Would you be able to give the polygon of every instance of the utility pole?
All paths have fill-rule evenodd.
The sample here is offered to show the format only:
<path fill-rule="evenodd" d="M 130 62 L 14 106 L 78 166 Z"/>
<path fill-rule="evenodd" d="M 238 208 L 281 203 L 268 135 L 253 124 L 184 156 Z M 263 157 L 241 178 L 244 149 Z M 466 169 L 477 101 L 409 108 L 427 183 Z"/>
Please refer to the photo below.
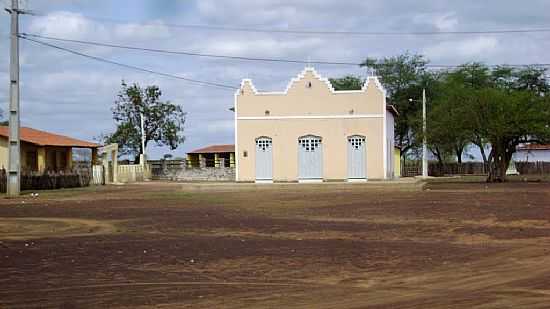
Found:
<path fill-rule="evenodd" d="M 11 44 L 10 55 L 10 93 L 9 116 L 9 141 L 8 164 L 8 170 L 7 193 L 11 198 L 20 195 L 20 126 L 19 103 L 20 99 L 19 76 L 19 24 L 18 26 L 19 13 L 18 0 L 11 0 L 11 9 L 6 9 L 11 15 L 11 33 L 10 40 Z"/>
<path fill-rule="evenodd" d="M 141 135 L 142 151 L 140 158 L 140 164 L 144 166 L 145 166 L 146 154 L 145 156 L 146 151 L 145 146 L 145 142 L 146 136 L 145 138 L 144 119 L 144 114 L 140 112 Z"/>
<path fill-rule="evenodd" d="M 428 175 L 428 169 L 427 148 L 427 138 L 426 111 L 426 94 L 425 89 L 424 87 L 422 94 L 422 104 L 423 124 L 422 128 L 423 132 L 422 155 L 422 177 L 427 179 Z"/>

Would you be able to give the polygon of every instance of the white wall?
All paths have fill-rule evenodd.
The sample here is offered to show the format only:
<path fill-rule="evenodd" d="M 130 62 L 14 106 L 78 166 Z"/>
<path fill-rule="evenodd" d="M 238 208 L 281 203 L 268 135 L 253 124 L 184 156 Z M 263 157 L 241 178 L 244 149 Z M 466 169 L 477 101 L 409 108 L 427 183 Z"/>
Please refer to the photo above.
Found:
<path fill-rule="evenodd" d="M 530 151 L 522 150 L 518 150 L 514 155 L 514 161 L 525 162 L 525 161 L 532 162 L 541 161 L 550 162 L 550 150 L 528 150 Z"/>

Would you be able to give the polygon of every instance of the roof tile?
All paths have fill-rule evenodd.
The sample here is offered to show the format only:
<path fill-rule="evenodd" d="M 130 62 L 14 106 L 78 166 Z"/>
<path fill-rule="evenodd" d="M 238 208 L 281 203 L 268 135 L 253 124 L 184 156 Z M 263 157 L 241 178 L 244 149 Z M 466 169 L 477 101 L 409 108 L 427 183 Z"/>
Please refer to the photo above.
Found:
<path fill-rule="evenodd" d="M 20 127 L 20 137 L 22 141 L 30 143 L 41 146 L 51 146 L 70 147 L 91 148 L 95 148 L 101 146 L 98 144 L 80 140 L 65 136 L 47 132 L 27 127 Z M 0 136 L 7 138 L 9 137 L 9 128 L 6 126 L 0 126 Z"/>
<path fill-rule="evenodd" d="M 529 144 L 519 147 L 518 146 L 518 150 L 550 150 L 550 144 Z"/>
<path fill-rule="evenodd" d="M 235 152 L 235 145 L 231 144 L 228 144 L 224 145 L 213 145 L 194 150 L 188 153 L 196 153 L 194 154 L 201 153 L 226 153 Z"/>

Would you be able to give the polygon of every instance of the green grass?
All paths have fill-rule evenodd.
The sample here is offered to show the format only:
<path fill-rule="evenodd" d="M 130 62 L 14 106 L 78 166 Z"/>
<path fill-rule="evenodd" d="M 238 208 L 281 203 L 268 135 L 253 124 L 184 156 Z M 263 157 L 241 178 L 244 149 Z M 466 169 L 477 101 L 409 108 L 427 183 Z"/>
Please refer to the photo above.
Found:
<path fill-rule="evenodd" d="M 425 182 L 432 183 L 482 183 L 486 182 L 487 176 L 483 175 L 464 175 L 460 176 L 440 177 L 429 178 Z M 508 182 L 550 182 L 550 175 L 511 175 L 506 178 Z"/>
<path fill-rule="evenodd" d="M 212 192 L 199 192 L 177 191 L 168 191 L 164 192 L 148 192 L 143 195 L 144 198 L 149 199 L 177 200 L 188 201 L 196 201 L 208 203 L 212 203 L 216 204 L 226 202 L 225 198 L 217 194 L 212 194 Z"/>

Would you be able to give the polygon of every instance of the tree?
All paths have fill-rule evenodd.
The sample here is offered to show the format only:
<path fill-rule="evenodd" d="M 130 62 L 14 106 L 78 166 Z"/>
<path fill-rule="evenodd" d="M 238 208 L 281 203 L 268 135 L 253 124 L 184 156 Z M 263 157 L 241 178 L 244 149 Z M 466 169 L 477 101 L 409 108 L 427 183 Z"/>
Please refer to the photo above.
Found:
<path fill-rule="evenodd" d="M 460 66 L 455 70 L 450 72 L 445 73 L 445 89 L 447 93 L 442 95 L 447 99 L 454 102 L 448 102 L 456 107 L 464 106 L 467 96 L 472 93 L 472 89 L 480 89 L 494 86 L 497 80 L 501 80 L 503 76 L 507 74 L 505 67 L 498 71 L 491 71 L 485 64 L 473 62 L 475 63 L 467 63 Z M 488 160 L 486 152 L 487 141 L 481 135 L 479 129 L 481 124 L 471 123 L 474 119 L 469 118 L 467 119 L 459 119 L 462 123 L 461 128 L 462 131 L 461 136 L 467 136 L 466 140 L 477 146 L 482 157 L 484 163 L 488 165 Z M 457 158 L 459 152 L 457 146 Z M 463 148 L 467 145 L 466 141 Z M 470 130 L 465 129 L 470 127 Z"/>
<path fill-rule="evenodd" d="M 550 103 L 547 97 L 539 95 L 532 91 L 490 87 L 473 91 L 466 102 L 468 107 L 463 119 L 473 119 L 472 123 L 479 125 L 477 129 L 480 133 L 491 145 L 491 149 L 488 160 L 489 166 L 488 182 L 501 182 L 506 180 L 506 171 L 518 145 L 522 143 L 536 142 L 538 143 L 550 140 L 550 128 L 549 124 L 550 110 Z"/>
<path fill-rule="evenodd" d="M 459 148 L 465 143 L 470 142 L 478 146 L 484 161 L 489 167 L 488 181 L 505 181 L 507 168 L 518 145 L 522 143 L 546 141 L 550 136 L 548 116 L 550 112 L 550 105 L 548 101 L 548 83 L 545 77 L 545 70 L 536 68 L 516 69 L 504 66 L 497 67 L 491 70 L 485 65 L 478 63 L 470 63 L 460 66 L 455 70 L 445 73 L 436 102 L 430 121 L 429 139 L 439 139 L 440 148 L 449 143 L 456 145 L 456 156 L 460 156 Z M 486 145 L 490 145 L 491 150 L 488 156 L 485 152 Z"/>
<path fill-rule="evenodd" d="M 135 162 L 139 162 L 139 154 L 142 153 L 141 134 L 141 114 L 144 115 L 145 147 L 152 141 L 159 145 L 168 145 L 172 151 L 185 141 L 183 134 L 186 115 L 181 106 L 170 102 L 160 100 L 162 93 L 158 86 L 149 86 L 142 88 L 136 83 L 130 86 L 122 81 L 121 88 L 114 105 L 112 109 L 114 119 L 117 125 L 117 129 L 114 133 L 104 136 L 105 143 L 117 143 L 119 146 L 119 153 L 122 155 L 131 155 L 135 157 Z"/>
<path fill-rule="evenodd" d="M 438 95 L 431 99 L 430 107 L 427 112 L 427 122 L 429 125 L 427 132 L 427 136 L 428 146 L 437 159 L 440 166 L 448 159 L 456 157 L 456 162 L 461 163 L 464 150 L 469 143 L 469 130 L 466 129 L 464 119 L 462 118 L 463 110 L 463 106 L 460 99 L 461 92 L 455 88 L 451 87 L 446 83 L 440 83 Z M 423 137 L 421 128 L 422 122 L 420 116 L 417 125 L 418 129 L 415 130 L 419 136 L 419 140 Z"/>
<path fill-rule="evenodd" d="M 380 77 L 381 81 L 388 93 L 390 103 L 396 107 L 400 114 L 396 119 L 395 128 L 395 134 L 396 144 L 400 146 L 402 150 L 401 154 L 405 157 L 408 151 L 417 146 L 415 137 L 417 136 L 413 130 L 413 123 L 419 114 L 418 111 L 422 109 L 420 104 L 410 104 L 409 98 L 413 98 L 418 99 L 422 92 L 422 88 L 426 88 L 429 98 L 433 93 L 430 88 L 429 82 L 432 78 L 426 69 L 427 60 L 421 55 L 406 53 L 398 56 L 379 59 L 367 58 L 360 66 L 376 70 L 376 75 Z"/>
<path fill-rule="evenodd" d="M 359 77 L 357 77 L 352 75 L 348 75 L 341 78 L 331 78 L 329 79 L 334 89 L 338 91 L 339 90 L 358 90 L 362 89 L 362 87 L 365 81 Z"/>
<path fill-rule="evenodd" d="M 9 124 L 9 122 L 6 118 L 5 120 L 3 119 L 4 117 L 3 109 L 0 108 L 0 125 L 3 126 L 8 126 Z"/>

